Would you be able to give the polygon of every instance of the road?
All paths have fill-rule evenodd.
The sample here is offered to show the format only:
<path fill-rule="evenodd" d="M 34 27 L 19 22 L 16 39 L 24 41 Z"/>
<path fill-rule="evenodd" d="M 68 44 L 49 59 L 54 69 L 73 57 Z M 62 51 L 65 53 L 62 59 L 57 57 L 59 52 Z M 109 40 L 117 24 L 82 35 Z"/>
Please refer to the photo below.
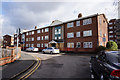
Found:
<path fill-rule="evenodd" d="M 90 71 L 89 64 L 90 56 L 92 55 L 88 54 L 84 55 L 79 54 L 75 55 L 74 54 L 70 55 L 66 55 L 54 54 L 53 55 L 49 54 L 35 53 L 29 53 L 41 58 L 42 62 L 40 67 L 38 68 L 36 72 L 32 74 L 29 78 L 32 80 L 33 79 L 45 79 L 43 78 L 51 79 L 51 78 L 56 80 L 57 79 L 59 78 L 66 79 L 66 78 L 71 80 L 72 78 L 73 80 L 78 78 L 79 80 L 84 79 L 85 79 L 89 80 L 90 78 Z"/>
<path fill-rule="evenodd" d="M 90 56 L 92 55 L 88 54 L 69 54 L 69 52 L 66 56 L 66 54 L 43 54 L 39 52 L 38 53 L 30 52 L 23 52 L 22 50 L 22 56 L 21 60 L 14 62 L 14 63 L 3 66 L 2 71 L 2 75 L 3 73 L 2 77 L 5 78 L 9 78 L 23 70 L 31 64 L 31 61 L 34 61 L 33 57 L 29 55 L 33 55 L 38 57 L 42 60 L 39 68 L 31 75 L 31 77 L 30 75 L 28 80 L 31 80 L 36 79 L 34 80 L 44 79 L 42 80 L 47 79 L 58 80 L 59 78 L 71 80 L 78 79 L 76 80 L 81 80 L 85 79 L 86 80 L 90 80 L 90 71 L 89 64 Z"/>

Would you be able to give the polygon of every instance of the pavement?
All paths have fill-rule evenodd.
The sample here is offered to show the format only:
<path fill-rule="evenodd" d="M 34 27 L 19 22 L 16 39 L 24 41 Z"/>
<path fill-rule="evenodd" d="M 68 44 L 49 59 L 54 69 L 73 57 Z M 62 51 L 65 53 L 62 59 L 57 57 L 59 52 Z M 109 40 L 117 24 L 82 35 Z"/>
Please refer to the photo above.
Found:
<path fill-rule="evenodd" d="M 1 71 L 2 69 L 2 79 L 4 80 L 5 78 L 5 80 L 10 78 L 24 70 L 30 66 L 35 60 L 33 57 L 27 54 L 24 53 L 26 52 L 22 52 L 21 54 L 21 58 L 18 60 L 12 63 L 4 65 L 4 67 L 3 65 Z"/>

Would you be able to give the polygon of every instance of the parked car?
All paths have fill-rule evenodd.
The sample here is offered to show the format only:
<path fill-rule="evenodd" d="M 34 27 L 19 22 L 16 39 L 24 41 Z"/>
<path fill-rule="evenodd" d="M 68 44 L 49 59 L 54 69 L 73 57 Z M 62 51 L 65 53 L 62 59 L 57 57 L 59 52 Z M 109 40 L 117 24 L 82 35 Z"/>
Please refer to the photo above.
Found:
<path fill-rule="evenodd" d="M 48 47 L 48 48 L 42 50 L 43 53 L 52 53 L 50 54 L 55 53 L 60 53 L 60 50 L 56 48 L 52 47 Z"/>
<path fill-rule="evenodd" d="M 27 51 L 39 51 L 39 49 L 34 47 L 30 47 L 25 50 Z"/>
<path fill-rule="evenodd" d="M 120 80 L 120 51 L 105 51 L 107 52 L 103 52 L 96 56 L 92 57 L 91 58 L 90 62 L 91 76 L 94 80 Z"/>

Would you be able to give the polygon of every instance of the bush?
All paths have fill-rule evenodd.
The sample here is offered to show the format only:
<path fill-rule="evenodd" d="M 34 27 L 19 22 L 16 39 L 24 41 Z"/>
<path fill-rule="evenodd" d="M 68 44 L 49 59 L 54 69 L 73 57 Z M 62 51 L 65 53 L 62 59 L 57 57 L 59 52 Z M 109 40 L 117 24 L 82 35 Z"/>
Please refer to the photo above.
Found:
<path fill-rule="evenodd" d="M 118 46 L 116 42 L 112 41 L 108 41 L 110 42 L 107 42 L 106 47 L 108 50 L 114 51 L 118 50 Z"/>
<path fill-rule="evenodd" d="M 97 48 L 97 52 L 103 51 L 106 50 L 106 47 L 102 46 L 100 46 Z"/>

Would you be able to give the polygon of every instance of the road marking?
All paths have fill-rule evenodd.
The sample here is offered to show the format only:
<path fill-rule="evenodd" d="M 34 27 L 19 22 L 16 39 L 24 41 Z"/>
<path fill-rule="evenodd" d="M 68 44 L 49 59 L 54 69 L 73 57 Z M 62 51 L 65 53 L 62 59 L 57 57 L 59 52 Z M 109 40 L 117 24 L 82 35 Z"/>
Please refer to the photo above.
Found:
<path fill-rule="evenodd" d="M 35 72 L 41 64 L 41 59 L 39 57 L 31 55 L 38 60 L 37 61 L 37 62 L 35 66 L 28 72 L 17 80 L 23 80 L 27 78 L 31 75 L 34 73 L 32 72 Z"/>

